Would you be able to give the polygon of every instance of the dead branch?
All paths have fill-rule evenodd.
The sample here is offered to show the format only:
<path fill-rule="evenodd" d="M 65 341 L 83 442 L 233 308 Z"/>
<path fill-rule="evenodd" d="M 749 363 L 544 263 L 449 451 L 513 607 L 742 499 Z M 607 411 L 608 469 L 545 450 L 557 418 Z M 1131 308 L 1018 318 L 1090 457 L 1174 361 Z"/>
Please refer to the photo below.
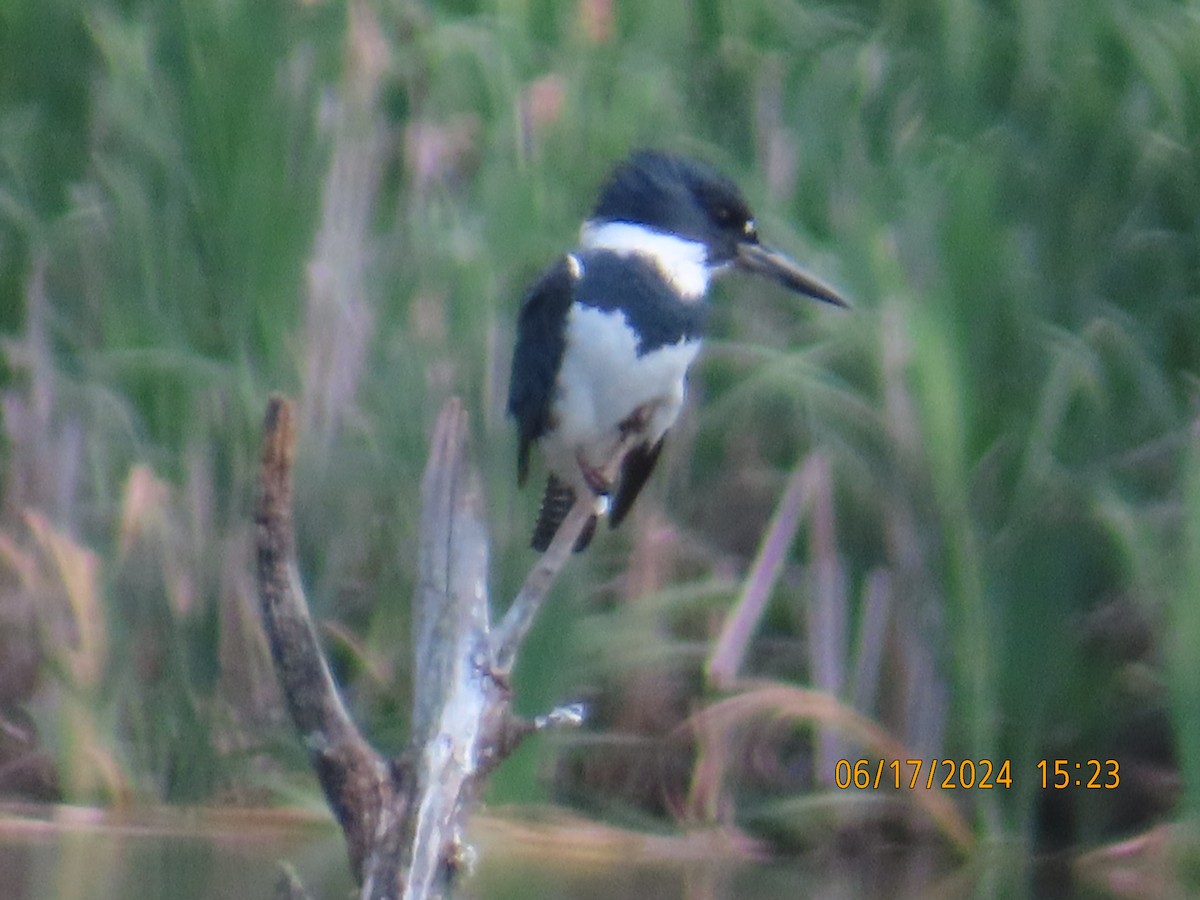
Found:
<path fill-rule="evenodd" d="M 309 757 L 330 806 L 346 837 L 352 870 L 358 873 L 374 838 L 382 810 L 396 794 L 385 760 L 365 742 L 344 708 L 319 645 L 303 592 L 295 559 L 291 481 L 295 434 L 295 417 L 291 402 L 276 396 L 270 399 L 264 425 L 258 504 L 256 514 L 258 563 L 257 570 L 262 615 L 275 664 L 291 717 L 308 750 Z"/>
<path fill-rule="evenodd" d="M 591 497 L 578 501 L 546 553 L 536 563 L 500 628 L 492 634 L 487 593 L 488 548 L 479 486 L 466 460 L 467 417 L 457 399 L 448 400 L 438 417 L 423 482 L 419 575 L 414 612 L 414 672 L 413 729 L 408 749 L 401 759 L 387 760 L 365 741 L 345 710 L 319 646 L 300 583 L 292 527 L 291 471 L 295 438 L 294 412 L 288 400 L 272 396 L 266 415 L 257 513 L 258 577 L 264 624 L 291 716 L 306 745 L 321 786 L 346 837 L 352 869 L 365 900 L 420 899 L 446 897 L 467 854 L 462 844 L 463 830 L 488 774 L 534 728 L 581 722 L 578 709 L 556 710 L 530 723 L 513 716 L 508 676 L 531 622 L 593 510 Z M 608 470 L 614 470 L 627 448 L 623 443 Z"/>
<path fill-rule="evenodd" d="M 560 526 L 552 542 L 528 574 L 512 604 L 497 627 L 493 640 L 495 671 L 505 675 L 511 672 L 518 649 L 563 565 L 572 554 L 575 542 L 590 517 L 596 514 L 596 498 L 580 493 Z M 631 434 L 622 438 L 602 472 L 607 481 L 612 482 L 623 460 L 638 438 Z"/>

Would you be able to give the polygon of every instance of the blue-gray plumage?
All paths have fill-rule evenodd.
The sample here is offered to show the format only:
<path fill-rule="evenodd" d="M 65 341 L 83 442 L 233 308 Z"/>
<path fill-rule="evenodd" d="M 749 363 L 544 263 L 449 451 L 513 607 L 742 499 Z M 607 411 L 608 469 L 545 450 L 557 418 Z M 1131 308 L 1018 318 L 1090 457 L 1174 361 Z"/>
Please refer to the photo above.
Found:
<path fill-rule="evenodd" d="M 686 372 L 699 351 L 706 310 L 703 302 L 711 277 L 732 266 L 772 277 L 793 291 L 842 306 L 839 296 L 783 256 L 760 245 L 751 212 L 734 183 L 706 165 L 664 153 L 640 150 L 615 169 L 581 232 L 579 248 L 553 264 L 529 290 L 519 315 L 507 410 L 518 422 L 518 483 L 527 480 L 532 446 L 538 444 L 550 474 L 532 545 L 544 551 L 579 491 L 612 497 L 609 515 L 613 528 L 623 519 L 654 468 L 667 430 L 674 424 L 684 401 Z M 635 442 L 624 458 L 615 485 L 604 479 L 603 468 L 630 435 Z M 575 547 L 581 551 L 593 537 L 594 516 Z"/>

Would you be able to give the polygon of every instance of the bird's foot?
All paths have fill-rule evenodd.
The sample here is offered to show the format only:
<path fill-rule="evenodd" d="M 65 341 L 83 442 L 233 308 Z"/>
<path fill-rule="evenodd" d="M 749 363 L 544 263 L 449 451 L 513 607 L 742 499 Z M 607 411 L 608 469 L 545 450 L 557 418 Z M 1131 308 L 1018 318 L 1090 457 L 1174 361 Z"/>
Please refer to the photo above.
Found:
<path fill-rule="evenodd" d="M 598 497 L 606 497 L 611 490 L 612 484 L 601 469 L 593 466 L 584 459 L 582 453 L 577 453 L 576 459 L 585 482 L 591 491 Z"/>

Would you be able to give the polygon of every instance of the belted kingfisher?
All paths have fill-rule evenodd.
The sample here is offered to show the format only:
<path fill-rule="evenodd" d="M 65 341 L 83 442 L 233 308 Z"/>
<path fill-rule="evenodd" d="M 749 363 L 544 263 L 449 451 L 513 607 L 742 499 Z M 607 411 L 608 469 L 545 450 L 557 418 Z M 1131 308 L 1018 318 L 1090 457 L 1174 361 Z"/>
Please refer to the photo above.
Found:
<path fill-rule="evenodd" d="M 661 151 L 637 150 L 611 173 L 590 216 L 583 223 L 578 248 L 557 260 L 529 289 L 519 314 L 507 406 L 518 427 L 518 484 L 527 481 L 531 446 L 537 442 L 550 473 L 531 545 L 544 552 L 580 490 L 605 499 L 612 528 L 626 516 L 659 459 L 665 434 L 676 421 L 684 401 L 686 373 L 699 352 L 706 314 L 704 299 L 712 277 L 734 267 L 770 277 L 795 292 L 838 306 L 846 305 L 839 295 L 784 256 L 760 243 L 751 211 L 733 181 L 706 165 Z M 632 439 L 614 484 L 602 472 L 612 456 Z M 579 552 L 591 541 L 597 521 L 594 514 L 574 547 Z"/>

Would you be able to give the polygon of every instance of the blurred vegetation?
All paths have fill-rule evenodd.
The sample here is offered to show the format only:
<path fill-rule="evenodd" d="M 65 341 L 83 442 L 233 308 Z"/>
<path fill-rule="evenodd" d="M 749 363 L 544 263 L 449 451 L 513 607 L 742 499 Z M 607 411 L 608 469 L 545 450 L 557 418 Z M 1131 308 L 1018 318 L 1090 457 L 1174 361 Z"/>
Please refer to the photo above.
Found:
<path fill-rule="evenodd" d="M 882 752 L 838 731 L 863 716 L 914 757 L 1012 761 L 1012 789 L 952 792 L 975 836 L 1045 849 L 1085 846 L 1200 815 L 1200 160 L 1200 14 L 1194 4 L 1157 0 L 805 2 L 762 0 L 393 3 L 10 0 L 0 8 L 0 304 L 3 480 L 0 484 L 0 769 L 6 794 L 92 802 L 255 802 L 309 789 L 301 752 L 282 717 L 256 617 L 249 543 L 258 422 L 270 389 L 296 394 L 304 417 L 298 499 L 301 566 L 352 705 L 388 747 L 404 742 L 416 487 L 433 412 L 454 391 L 474 410 L 475 453 L 491 495 L 495 598 L 510 597 L 533 556 L 524 547 L 537 498 L 513 486 L 514 442 L 502 413 L 512 328 L 523 285 L 570 241 L 607 168 L 635 145 L 660 145 L 715 162 L 745 187 L 765 236 L 844 289 L 852 312 L 800 307 L 776 289 L 734 279 L 719 286 L 711 340 L 665 466 L 632 522 L 577 560 L 526 652 L 517 684 L 527 710 L 585 696 L 594 710 L 586 733 L 536 742 L 496 776 L 496 799 L 556 799 L 629 822 L 722 822 L 804 847 L 838 832 L 921 835 L 931 826 L 920 798 L 836 790 L 831 762 Z M 754 636 L 732 671 L 837 700 L 821 718 L 802 702 L 761 703 L 758 715 L 685 720 L 727 692 L 703 679 L 712 646 L 731 608 Z M 1119 759 L 1120 791 L 1041 790 L 1036 760 Z M 776 567 L 749 571 L 792 475 L 805 471 Z M 747 595 L 768 599 L 761 620 L 748 614 Z"/>

